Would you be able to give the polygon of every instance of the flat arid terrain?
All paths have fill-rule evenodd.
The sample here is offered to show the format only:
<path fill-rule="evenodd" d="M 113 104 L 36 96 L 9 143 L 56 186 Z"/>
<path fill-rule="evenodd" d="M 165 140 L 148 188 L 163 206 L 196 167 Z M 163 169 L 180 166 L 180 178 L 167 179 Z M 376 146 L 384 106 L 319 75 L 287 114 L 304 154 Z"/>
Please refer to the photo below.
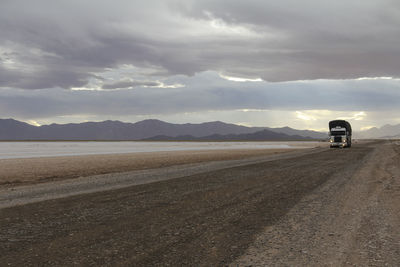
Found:
<path fill-rule="evenodd" d="M 311 149 L 264 151 L 214 151 L 149 153 L 136 157 L 132 155 L 108 155 L 50 158 L 0 160 L 0 265 L 19 266 L 27 265 L 42 266 L 100 265 L 153 266 L 321 266 L 399 266 L 400 255 L 400 141 L 377 141 L 354 144 L 351 149 L 329 149 L 326 145 Z"/>
<path fill-rule="evenodd" d="M 42 157 L 10 159 L 0 159 L 0 187 L 31 184 L 75 178 L 103 174 L 133 171 L 134 170 L 152 169 L 175 165 L 226 160 L 232 160 L 280 153 L 293 151 L 293 149 L 255 149 L 251 150 L 240 149 L 236 150 L 202 150 L 192 151 L 146 152 L 134 153 L 112 154 L 89 155 L 73 156 Z M 322 142 L 320 146 L 327 146 Z"/>

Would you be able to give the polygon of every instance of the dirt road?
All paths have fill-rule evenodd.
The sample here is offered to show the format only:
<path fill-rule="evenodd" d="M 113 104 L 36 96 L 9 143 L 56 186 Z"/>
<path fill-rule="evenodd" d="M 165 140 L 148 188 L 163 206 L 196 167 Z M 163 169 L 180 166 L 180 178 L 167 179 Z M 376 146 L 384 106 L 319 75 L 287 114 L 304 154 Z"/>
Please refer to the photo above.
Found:
<path fill-rule="evenodd" d="M 203 172 L 173 179 L 112 190 L 74 196 L 0 209 L 0 264 L 14 266 L 31 265 L 112 265 L 147 266 L 167 265 L 174 266 L 211 266 L 236 265 L 305 266 L 320 265 L 397 266 L 400 261 L 400 143 L 386 142 L 354 145 L 351 149 L 321 149 L 317 152 L 300 154 L 294 157 L 264 161 Z"/>

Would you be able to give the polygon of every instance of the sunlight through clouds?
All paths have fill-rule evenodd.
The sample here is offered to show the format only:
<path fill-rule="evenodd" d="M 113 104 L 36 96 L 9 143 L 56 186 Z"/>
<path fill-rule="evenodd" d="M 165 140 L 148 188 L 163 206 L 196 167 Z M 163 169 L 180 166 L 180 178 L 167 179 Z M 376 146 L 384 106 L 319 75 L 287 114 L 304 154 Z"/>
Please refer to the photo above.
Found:
<path fill-rule="evenodd" d="M 296 112 L 296 117 L 302 120 L 308 121 L 313 120 L 314 120 L 315 122 L 316 118 L 312 116 L 300 111 L 296 111 L 295 114 Z"/>
<path fill-rule="evenodd" d="M 219 74 L 220 77 L 227 80 L 231 81 L 240 82 L 260 82 L 264 81 L 260 78 L 253 78 L 255 79 L 250 78 L 234 77 L 229 76 L 221 74 Z"/>

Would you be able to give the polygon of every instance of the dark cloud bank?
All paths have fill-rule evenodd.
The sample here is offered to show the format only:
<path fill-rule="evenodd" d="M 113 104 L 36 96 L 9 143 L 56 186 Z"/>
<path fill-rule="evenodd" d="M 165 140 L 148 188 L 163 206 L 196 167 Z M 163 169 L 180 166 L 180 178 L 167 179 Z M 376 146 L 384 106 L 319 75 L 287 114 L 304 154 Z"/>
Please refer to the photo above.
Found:
<path fill-rule="evenodd" d="M 247 1 L 231 0 L 99 1 L 2 0 L 0 5 L 0 112 L 5 116 L 21 118 L 41 118 L 85 114 L 104 115 L 105 120 L 120 114 L 165 114 L 253 108 L 277 110 L 297 110 L 318 109 L 366 111 L 398 110 L 400 80 L 345 80 L 363 77 L 400 77 L 400 2 L 391 0 L 371 1 L 347 1 L 295 0 L 271 1 L 251 0 Z M 224 80 L 218 75 L 253 79 L 262 78 L 265 82 L 241 83 Z"/>
<path fill-rule="evenodd" d="M 321 79 L 334 79 L 388 76 L 398 77 L 400 73 L 400 2 L 387 0 L 377 1 L 287 1 L 234 0 L 218 1 L 205 0 L 199 1 L 99 1 L 58 1 L 40 0 L 36 1 L 7 0 L 0 2 L 0 56 L 3 63 L 0 68 L 0 86 L 33 89 L 58 87 L 67 88 L 84 86 L 95 73 L 124 64 L 132 64 L 136 66 L 161 68 L 166 75 L 178 74 L 191 75 L 203 71 L 212 70 L 234 76 L 260 78 L 269 81 L 279 81 Z"/>

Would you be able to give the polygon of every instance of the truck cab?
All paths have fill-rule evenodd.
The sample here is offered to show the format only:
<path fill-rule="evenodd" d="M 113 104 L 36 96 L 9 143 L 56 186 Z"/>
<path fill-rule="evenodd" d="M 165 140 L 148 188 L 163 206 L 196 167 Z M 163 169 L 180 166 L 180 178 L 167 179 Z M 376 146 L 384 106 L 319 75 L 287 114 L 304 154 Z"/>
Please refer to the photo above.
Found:
<path fill-rule="evenodd" d="M 351 147 L 352 139 L 351 141 L 352 135 L 352 131 L 350 123 L 344 120 L 334 120 L 329 122 L 329 126 L 330 146 L 331 148 L 336 147 L 340 147 L 344 148 L 347 147 Z"/>

